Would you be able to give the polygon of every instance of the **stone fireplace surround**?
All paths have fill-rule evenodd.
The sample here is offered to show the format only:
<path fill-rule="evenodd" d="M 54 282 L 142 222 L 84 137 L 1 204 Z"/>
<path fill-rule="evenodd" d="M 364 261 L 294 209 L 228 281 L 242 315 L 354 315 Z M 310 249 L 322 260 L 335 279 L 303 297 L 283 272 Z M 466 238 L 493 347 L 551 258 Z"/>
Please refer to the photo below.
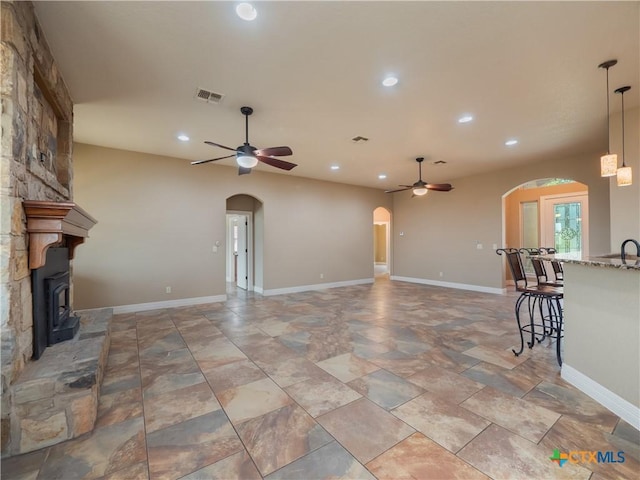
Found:
<path fill-rule="evenodd" d="M 9 429 L 8 440 L 3 446 L 2 454 L 8 456 L 25 453 L 77 437 L 92 430 L 96 420 L 99 392 L 109 348 L 109 322 L 112 315 L 111 309 L 100 309 L 83 313 L 80 319 L 80 332 L 71 340 L 46 347 L 46 343 L 39 359 L 28 362 L 18 378 L 5 393 L 8 398 L 8 422 L 3 423 L 3 429 Z M 65 245 L 57 251 L 67 253 L 71 261 L 76 247 L 84 242 L 90 228 L 98 222 L 73 202 L 23 201 L 26 216 L 29 245 L 28 264 L 34 278 L 38 277 L 33 273 L 46 266 L 47 250 L 55 246 Z M 34 326 L 34 336 L 38 333 Z"/>
<path fill-rule="evenodd" d="M 79 332 L 74 339 L 47 348 L 38 362 L 33 361 L 33 303 L 31 273 L 50 245 L 64 244 L 73 249 L 87 236 L 77 231 L 76 216 L 85 216 L 75 205 L 61 218 L 47 220 L 59 224 L 60 231 L 38 231 L 35 226 L 28 227 L 27 208 L 29 201 L 52 202 L 59 206 L 73 203 L 73 102 L 35 15 L 33 4 L 27 1 L 3 0 L 0 4 L 0 90 L 2 106 L 0 137 L 0 285 L 1 404 L 0 408 L 2 457 L 38 449 L 72 438 L 90 430 L 95 420 L 97 396 L 102 374 L 101 366 L 109 346 L 108 327 L 110 310 L 100 310 L 81 315 Z"/>

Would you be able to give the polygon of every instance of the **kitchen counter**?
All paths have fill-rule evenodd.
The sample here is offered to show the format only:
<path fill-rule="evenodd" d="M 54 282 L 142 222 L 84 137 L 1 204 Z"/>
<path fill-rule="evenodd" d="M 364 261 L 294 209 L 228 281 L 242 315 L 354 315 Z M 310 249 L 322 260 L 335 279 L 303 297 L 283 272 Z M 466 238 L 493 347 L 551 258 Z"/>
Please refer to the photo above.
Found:
<path fill-rule="evenodd" d="M 569 258 L 561 255 L 545 256 L 547 260 L 555 259 L 562 261 L 564 274 L 564 325 L 562 378 L 570 383 L 640 430 L 640 263 L 635 256 L 628 255 L 626 261 L 608 256 L 603 257 Z"/>
<path fill-rule="evenodd" d="M 553 255 L 542 255 L 541 257 L 546 260 L 558 260 L 565 264 L 573 264 L 591 266 L 605 268 L 613 268 L 627 270 L 638 270 L 640 273 L 640 258 L 634 255 L 626 255 L 625 261 L 621 260 L 620 254 L 611 254 L 600 256 L 577 257 L 573 256 L 558 254 Z"/>

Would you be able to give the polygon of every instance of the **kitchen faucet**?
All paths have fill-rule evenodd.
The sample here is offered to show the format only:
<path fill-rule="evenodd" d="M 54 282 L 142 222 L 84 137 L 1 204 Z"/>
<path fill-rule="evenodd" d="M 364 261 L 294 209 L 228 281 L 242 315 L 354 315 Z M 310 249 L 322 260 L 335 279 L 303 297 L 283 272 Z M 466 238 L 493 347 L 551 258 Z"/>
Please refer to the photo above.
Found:
<path fill-rule="evenodd" d="M 636 258 L 640 260 L 640 242 L 634 239 L 627 239 L 625 240 L 624 240 L 621 246 L 621 259 L 624 263 L 625 259 L 625 255 L 626 257 L 625 250 L 626 244 L 630 242 L 636 245 Z"/>

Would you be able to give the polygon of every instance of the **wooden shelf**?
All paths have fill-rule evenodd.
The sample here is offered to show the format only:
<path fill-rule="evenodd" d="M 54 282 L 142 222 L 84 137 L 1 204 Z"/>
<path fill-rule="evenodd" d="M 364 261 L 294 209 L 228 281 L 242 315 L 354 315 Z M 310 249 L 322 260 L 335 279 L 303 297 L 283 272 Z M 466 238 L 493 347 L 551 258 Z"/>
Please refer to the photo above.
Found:
<path fill-rule="evenodd" d="M 88 232 L 98 221 L 73 202 L 60 202 L 25 200 L 23 204 L 27 218 L 27 231 L 29 235 L 29 269 L 36 269 L 42 267 L 46 260 L 46 252 L 49 247 L 61 243 L 66 236 L 66 243 L 69 249 L 69 258 L 73 259 L 75 247 L 83 242 L 88 236 Z"/>

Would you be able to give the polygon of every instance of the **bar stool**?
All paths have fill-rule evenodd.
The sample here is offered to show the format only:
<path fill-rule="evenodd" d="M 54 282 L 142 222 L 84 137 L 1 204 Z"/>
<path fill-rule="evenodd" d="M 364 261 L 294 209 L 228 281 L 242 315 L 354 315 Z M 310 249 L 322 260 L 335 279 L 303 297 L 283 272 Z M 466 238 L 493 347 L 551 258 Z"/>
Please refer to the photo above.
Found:
<path fill-rule="evenodd" d="M 556 282 L 563 283 L 563 270 L 562 263 L 557 260 L 551 260 L 550 262 L 552 266 Z M 540 247 L 541 254 L 556 254 L 557 252 L 555 248 L 551 247 Z"/>
<path fill-rule="evenodd" d="M 529 285 L 523 264 L 520 251 L 514 248 L 496 249 L 498 255 L 506 255 L 508 264 L 516 287 L 516 291 L 522 293 L 515 304 L 515 314 L 520 336 L 521 343 L 519 351 L 512 350 L 517 357 L 524 351 L 524 333 L 530 334 L 530 339 L 527 343 L 528 347 L 532 348 L 536 342 L 540 343 L 548 336 L 556 334 L 556 352 L 558 364 L 562 366 L 560 341 L 562 336 L 563 324 L 563 316 L 561 300 L 563 299 L 563 291 L 562 287 L 547 285 Z M 529 316 L 529 323 L 523 325 L 520 318 L 520 309 L 526 300 Z M 539 310 L 541 319 L 539 324 L 535 324 L 535 309 Z M 544 316 L 543 305 L 547 307 L 548 315 Z M 541 329 L 540 333 L 536 333 L 536 328 Z"/>

